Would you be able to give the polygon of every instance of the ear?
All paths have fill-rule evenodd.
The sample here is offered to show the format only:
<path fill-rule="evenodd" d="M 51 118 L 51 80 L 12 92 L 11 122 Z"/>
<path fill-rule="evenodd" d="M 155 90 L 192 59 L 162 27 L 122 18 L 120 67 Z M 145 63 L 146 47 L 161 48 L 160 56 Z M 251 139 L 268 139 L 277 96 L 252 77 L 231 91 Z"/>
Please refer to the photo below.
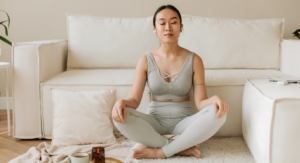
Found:
<path fill-rule="evenodd" d="M 180 30 L 181 28 L 180 32 L 182 32 L 183 24 L 181 24 L 181 27 Z"/>
<path fill-rule="evenodd" d="M 153 31 L 156 30 L 155 26 L 154 28 L 153 26 Z"/>

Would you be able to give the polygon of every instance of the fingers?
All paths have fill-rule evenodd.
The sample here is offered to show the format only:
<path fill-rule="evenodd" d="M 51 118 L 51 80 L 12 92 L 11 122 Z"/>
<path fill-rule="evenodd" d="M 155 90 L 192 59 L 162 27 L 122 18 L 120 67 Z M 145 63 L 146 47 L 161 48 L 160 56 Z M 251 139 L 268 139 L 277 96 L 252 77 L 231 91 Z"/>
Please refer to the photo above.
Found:
<path fill-rule="evenodd" d="M 115 122 L 118 122 L 119 121 L 116 115 L 117 115 L 116 110 L 117 109 L 113 109 L 112 117 Z"/>
<path fill-rule="evenodd" d="M 124 117 L 127 118 L 127 111 L 125 106 L 123 110 L 124 114 Z"/>
<path fill-rule="evenodd" d="M 122 110 L 117 109 L 118 113 L 119 114 L 117 114 L 119 119 L 121 123 L 124 123 L 122 112 Z"/>
<path fill-rule="evenodd" d="M 222 113 L 223 107 L 219 105 L 219 111 L 217 115 L 217 118 L 220 118 Z"/>
<path fill-rule="evenodd" d="M 220 118 L 228 112 L 228 104 L 226 102 L 223 102 L 219 103 L 220 108 L 219 106 L 220 110 L 219 108 L 219 114 L 218 112 L 217 118 Z"/>
<path fill-rule="evenodd" d="M 215 114 L 218 110 L 218 105 L 215 103 L 213 103 Z"/>
<path fill-rule="evenodd" d="M 118 109 L 114 109 L 113 112 L 113 120 L 118 123 L 121 122 L 119 117 L 118 114 Z"/>
<path fill-rule="evenodd" d="M 112 115 L 113 120 L 118 123 L 124 123 L 124 120 L 123 115 L 124 113 L 124 117 L 127 118 L 127 112 L 126 107 L 121 108 L 119 107 L 115 107 L 117 108 L 113 108 Z"/>
<path fill-rule="evenodd" d="M 219 112 L 217 116 L 217 118 L 219 118 L 223 115 L 224 109 L 224 107 L 223 102 L 220 102 L 218 103 L 219 107 Z"/>

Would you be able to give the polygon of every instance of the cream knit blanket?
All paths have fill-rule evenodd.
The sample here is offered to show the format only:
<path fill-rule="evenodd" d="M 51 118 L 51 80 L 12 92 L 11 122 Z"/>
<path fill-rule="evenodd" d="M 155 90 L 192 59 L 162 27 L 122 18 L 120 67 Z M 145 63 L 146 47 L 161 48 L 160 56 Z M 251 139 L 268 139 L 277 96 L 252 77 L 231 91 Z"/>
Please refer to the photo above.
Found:
<path fill-rule="evenodd" d="M 53 146 L 45 142 L 40 143 L 38 146 L 31 147 L 27 152 L 9 161 L 8 163 L 67 163 L 67 157 L 76 152 L 86 152 L 90 154 L 91 157 L 91 151 L 92 147 L 97 146 L 101 146 L 105 147 L 105 157 L 112 157 L 121 160 L 123 163 L 128 157 L 128 159 L 133 156 L 132 155 L 131 147 L 136 143 L 132 141 L 129 141 L 123 136 L 119 133 L 114 133 L 117 139 L 118 144 L 100 144 L 78 145 L 74 145 L 62 147 L 60 147 L 53 145 Z"/>

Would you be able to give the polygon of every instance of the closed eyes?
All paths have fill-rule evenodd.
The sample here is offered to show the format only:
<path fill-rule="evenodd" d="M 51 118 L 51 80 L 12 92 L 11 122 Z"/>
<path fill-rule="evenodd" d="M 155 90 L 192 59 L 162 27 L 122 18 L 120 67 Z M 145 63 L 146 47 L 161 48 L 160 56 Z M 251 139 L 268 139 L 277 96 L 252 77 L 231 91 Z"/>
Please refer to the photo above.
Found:
<path fill-rule="evenodd" d="M 172 24 L 176 24 L 178 22 L 173 22 L 175 23 L 170 23 Z M 161 23 L 163 24 L 159 24 L 161 25 L 165 25 L 165 23 Z"/>

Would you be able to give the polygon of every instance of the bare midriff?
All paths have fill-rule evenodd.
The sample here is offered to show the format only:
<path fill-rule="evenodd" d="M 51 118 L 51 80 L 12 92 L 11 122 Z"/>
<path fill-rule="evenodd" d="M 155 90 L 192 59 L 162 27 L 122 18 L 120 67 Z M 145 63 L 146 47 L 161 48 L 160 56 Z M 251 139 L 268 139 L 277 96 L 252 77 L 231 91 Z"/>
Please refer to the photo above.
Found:
<path fill-rule="evenodd" d="M 183 99 L 159 99 L 153 98 L 151 95 L 151 100 L 154 101 L 166 101 L 177 102 L 186 101 L 190 101 L 190 96 L 187 97 Z"/>

